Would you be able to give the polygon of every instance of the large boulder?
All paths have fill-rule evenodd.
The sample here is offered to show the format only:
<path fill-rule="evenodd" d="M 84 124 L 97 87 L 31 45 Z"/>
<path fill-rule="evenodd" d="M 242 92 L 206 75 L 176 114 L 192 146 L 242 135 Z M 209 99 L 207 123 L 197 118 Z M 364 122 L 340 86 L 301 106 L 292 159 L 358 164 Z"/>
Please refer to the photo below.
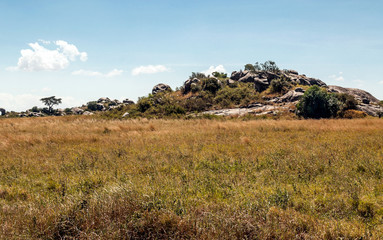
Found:
<path fill-rule="evenodd" d="M 248 71 L 235 71 L 233 72 L 232 73 L 230 79 L 236 81 L 237 81 L 243 77 L 248 73 L 250 72 Z"/>
<path fill-rule="evenodd" d="M 152 90 L 152 94 L 157 94 L 157 93 L 166 91 L 171 90 L 171 87 L 168 85 L 161 83 L 156 85 L 155 85 Z"/>
<path fill-rule="evenodd" d="M 101 97 L 103 98 L 99 98 L 97 102 L 100 103 L 109 103 L 111 100 L 107 97 Z"/>
<path fill-rule="evenodd" d="M 345 93 L 354 96 L 356 100 L 360 101 L 361 103 L 368 104 L 373 103 L 378 104 L 379 102 L 380 101 L 368 92 L 360 89 L 352 88 L 345 88 L 338 86 L 331 85 L 330 87 L 329 85 L 329 90 L 330 92 L 341 93 Z"/>
<path fill-rule="evenodd" d="M 128 105 L 134 104 L 136 103 L 132 100 L 128 99 L 124 99 L 123 102 L 123 104 Z"/>
<path fill-rule="evenodd" d="M 278 101 L 279 103 L 286 102 L 295 102 L 299 100 L 304 94 L 304 90 L 301 88 L 297 88 L 294 90 L 292 90 L 288 92 L 279 98 Z"/>
<path fill-rule="evenodd" d="M 192 87 L 198 85 L 201 81 L 200 79 L 196 78 L 191 78 L 193 79 L 189 79 L 185 81 L 183 86 L 184 92 L 183 90 L 184 94 L 190 93 L 189 92 L 191 91 Z"/>
<path fill-rule="evenodd" d="M 254 83 L 255 89 L 259 92 L 261 92 L 267 89 L 270 83 L 268 79 L 267 80 L 267 76 L 260 74 L 249 72 L 247 74 L 238 80 L 239 82 L 250 83 Z"/>
<path fill-rule="evenodd" d="M 72 113 L 76 115 L 82 115 L 84 112 L 84 110 L 80 108 L 76 107 L 75 107 L 71 109 Z"/>
<path fill-rule="evenodd" d="M 0 108 L 0 116 L 2 116 L 6 114 L 6 110 L 2 108 Z"/>

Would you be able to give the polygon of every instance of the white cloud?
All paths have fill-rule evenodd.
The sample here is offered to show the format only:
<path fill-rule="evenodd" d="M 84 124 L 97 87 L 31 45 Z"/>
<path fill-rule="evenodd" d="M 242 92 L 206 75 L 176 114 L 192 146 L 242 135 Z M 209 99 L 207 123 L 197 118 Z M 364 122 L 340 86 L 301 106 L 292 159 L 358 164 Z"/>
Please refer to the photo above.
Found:
<path fill-rule="evenodd" d="M 83 69 L 72 72 L 72 75 L 82 76 L 95 77 L 105 77 L 109 78 L 121 75 L 123 72 L 123 70 L 114 69 L 111 71 L 105 74 L 104 74 L 100 72 L 94 71 L 82 70 Z"/>
<path fill-rule="evenodd" d="M 209 69 L 208 69 L 204 71 L 201 72 L 204 73 L 206 75 L 210 75 L 214 72 L 217 72 L 222 73 L 220 72 L 226 73 L 226 70 L 223 65 L 217 65 L 219 66 L 214 67 L 216 66 L 210 66 Z"/>
<path fill-rule="evenodd" d="M 106 74 L 104 75 L 107 77 L 113 77 L 121 75 L 123 72 L 123 70 L 113 69 L 113 70 Z"/>
<path fill-rule="evenodd" d="M 71 61 L 75 61 L 78 57 L 82 61 L 87 61 L 87 52 L 80 52 L 75 45 L 67 43 L 66 41 L 60 40 L 56 41 L 52 43 L 50 41 L 40 40 L 43 44 L 48 45 L 56 45 L 56 49 L 49 49 L 41 45 L 37 42 L 28 44 L 31 49 L 23 49 L 20 51 L 21 55 L 16 66 L 9 67 L 5 70 L 12 71 L 20 70 L 29 71 L 42 71 L 46 70 L 51 71 L 61 70 L 67 68 Z"/>
<path fill-rule="evenodd" d="M 133 69 L 132 71 L 132 75 L 137 76 L 135 75 L 146 74 L 151 74 L 163 72 L 167 72 L 171 70 L 170 69 L 163 65 L 150 65 L 146 66 L 141 66 Z"/>
<path fill-rule="evenodd" d="M 44 107 L 43 103 L 40 100 L 40 99 L 48 96 L 35 95 L 31 94 L 16 94 L 4 93 L 0 93 L 0 107 L 6 109 L 6 111 L 17 111 L 19 112 L 24 111 L 28 109 L 31 109 L 33 106 Z M 57 108 L 61 108 L 79 106 L 84 102 L 82 102 L 70 96 L 66 96 L 64 97 L 59 97 L 62 98 L 62 104 L 58 105 Z"/>
<path fill-rule="evenodd" d="M 383 84 L 383 81 L 380 81 L 379 84 Z"/>
<path fill-rule="evenodd" d="M 328 77 L 331 78 L 333 80 L 342 82 L 344 81 L 343 72 L 339 72 L 339 74 L 335 74 Z"/>

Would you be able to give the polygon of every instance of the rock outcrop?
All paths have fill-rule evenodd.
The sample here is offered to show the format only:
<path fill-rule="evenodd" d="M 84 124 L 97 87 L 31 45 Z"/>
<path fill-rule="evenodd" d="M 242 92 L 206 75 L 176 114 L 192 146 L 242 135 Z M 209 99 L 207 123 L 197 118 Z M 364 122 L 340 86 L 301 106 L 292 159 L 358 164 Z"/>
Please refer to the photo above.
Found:
<path fill-rule="evenodd" d="M 287 102 L 294 102 L 294 103 L 300 100 L 300 99 L 304 94 L 304 90 L 301 88 L 295 88 L 297 89 L 291 90 L 279 98 L 278 99 L 276 102 L 280 103 Z"/>
<path fill-rule="evenodd" d="M 155 85 L 152 90 L 152 94 L 156 94 L 162 92 L 168 91 L 171 90 L 171 87 L 168 85 L 161 83 L 156 85 Z"/>
<path fill-rule="evenodd" d="M 361 103 L 368 104 L 373 103 L 378 104 L 379 102 L 379 100 L 372 95 L 366 91 L 360 89 L 352 88 L 345 88 L 338 86 L 334 86 L 332 85 L 328 88 L 330 92 L 343 93 L 345 93 L 354 96 L 356 100 L 360 101 Z"/>
<path fill-rule="evenodd" d="M 192 89 L 194 85 L 195 86 L 201 82 L 201 80 L 197 78 L 191 78 L 193 79 L 189 79 L 184 82 L 183 87 L 183 93 L 185 94 L 189 93 Z"/>
<path fill-rule="evenodd" d="M 272 80 L 284 77 L 288 81 L 294 84 L 306 85 L 308 86 L 317 85 L 321 87 L 326 87 L 327 85 L 322 81 L 318 79 L 314 78 L 310 78 L 304 75 L 299 75 L 297 71 L 293 70 L 287 70 L 276 73 L 265 71 L 236 71 L 232 72 L 230 79 L 231 81 L 246 82 L 254 83 L 255 89 L 260 92 L 266 90 L 269 86 Z"/>

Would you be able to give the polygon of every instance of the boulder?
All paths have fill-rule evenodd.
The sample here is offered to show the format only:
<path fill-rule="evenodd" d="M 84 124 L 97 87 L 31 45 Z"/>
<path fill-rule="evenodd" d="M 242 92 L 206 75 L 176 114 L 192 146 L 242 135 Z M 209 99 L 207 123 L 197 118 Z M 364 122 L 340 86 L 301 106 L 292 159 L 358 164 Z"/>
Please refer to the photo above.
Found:
<path fill-rule="evenodd" d="M 379 102 L 380 101 L 368 92 L 360 89 L 352 88 L 344 88 L 339 86 L 335 86 L 331 85 L 328 90 L 331 92 L 340 93 L 345 93 L 354 96 L 356 100 L 357 100 L 365 104 L 372 104 L 370 103 L 378 104 Z"/>
<path fill-rule="evenodd" d="M 94 113 L 87 111 L 85 111 L 85 113 L 84 111 L 82 115 L 88 115 L 86 116 L 94 115 Z"/>
<path fill-rule="evenodd" d="M 171 90 L 171 87 L 168 85 L 161 83 L 156 85 L 155 85 L 152 90 L 152 94 L 157 94 L 157 93 L 166 91 Z"/>
<path fill-rule="evenodd" d="M 78 115 L 82 115 L 84 111 L 83 109 L 76 107 L 75 107 L 71 109 L 73 114 Z"/>
<path fill-rule="evenodd" d="M 192 86 L 194 86 L 200 83 L 201 81 L 201 80 L 197 78 L 192 78 L 194 79 L 189 79 L 185 81 L 183 86 L 184 90 L 184 94 L 186 94 L 190 92 L 192 88 Z"/>
<path fill-rule="evenodd" d="M 303 95 L 304 93 L 300 90 L 304 90 L 300 88 L 298 88 L 298 91 L 294 90 L 292 90 L 288 92 L 279 98 L 277 102 L 281 103 L 284 102 L 295 102 L 299 100 Z"/>
<path fill-rule="evenodd" d="M 254 85 L 255 89 L 259 92 L 261 92 L 267 89 L 270 83 L 270 82 L 268 79 L 266 74 L 260 73 L 255 73 L 249 72 L 247 71 L 246 75 L 239 79 L 238 82 L 250 83 L 254 83 Z"/>
<path fill-rule="evenodd" d="M 297 71 L 295 70 L 286 70 L 286 73 L 290 75 L 299 75 Z"/>
<path fill-rule="evenodd" d="M 378 105 L 366 104 L 362 103 L 358 105 L 357 104 L 357 109 L 366 113 L 371 116 L 376 116 L 374 117 L 380 116 L 381 112 L 383 112 L 383 108 Z"/>
<path fill-rule="evenodd" d="M 110 101 L 111 100 L 107 97 L 102 97 L 104 98 L 99 98 L 97 102 L 100 103 L 109 103 Z"/>
<path fill-rule="evenodd" d="M 135 104 L 135 102 L 129 99 L 124 99 L 123 102 L 123 104 L 128 105 Z"/>
<path fill-rule="evenodd" d="M 250 72 L 248 71 L 235 71 L 233 72 L 232 73 L 230 79 L 236 81 L 237 81 L 243 77 L 248 73 Z"/>
<path fill-rule="evenodd" d="M 129 115 L 128 111 L 127 113 L 126 111 L 122 116 L 122 118 L 128 117 Z"/>
<path fill-rule="evenodd" d="M 97 103 L 96 106 L 96 110 L 99 111 L 104 111 L 105 110 L 105 106 L 101 103 Z"/>
<path fill-rule="evenodd" d="M 2 116 L 6 114 L 6 110 L 2 108 L 0 108 L 0 116 Z"/>

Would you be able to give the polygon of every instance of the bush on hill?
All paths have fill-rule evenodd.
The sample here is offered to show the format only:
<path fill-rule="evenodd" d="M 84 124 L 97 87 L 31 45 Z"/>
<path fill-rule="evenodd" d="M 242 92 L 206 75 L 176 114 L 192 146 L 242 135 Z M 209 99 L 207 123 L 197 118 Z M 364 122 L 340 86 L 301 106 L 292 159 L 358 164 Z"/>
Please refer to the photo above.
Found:
<path fill-rule="evenodd" d="M 298 116 L 301 116 L 305 118 L 317 118 L 315 119 L 323 118 L 327 118 L 336 117 L 339 109 L 339 102 L 334 94 L 330 94 L 325 90 L 316 85 L 314 85 L 307 90 L 302 97 L 302 98 L 297 105 L 297 112 Z"/>
<path fill-rule="evenodd" d="M 280 79 L 275 79 L 271 81 L 270 86 L 269 88 L 271 93 L 284 93 L 288 91 L 288 90 L 291 86 L 291 84 L 286 77 L 282 76 L 284 77 L 278 78 Z"/>
<path fill-rule="evenodd" d="M 258 96 L 256 90 L 255 90 L 253 85 L 249 83 L 244 83 L 240 84 L 236 87 L 232 87 L 226 86 L 218 91 L 214 99 L 214 104 L 215 104 L 222 108 L 232 107 L 232 106 L 241 104 L 246 105 L 248 104 Z"/>

